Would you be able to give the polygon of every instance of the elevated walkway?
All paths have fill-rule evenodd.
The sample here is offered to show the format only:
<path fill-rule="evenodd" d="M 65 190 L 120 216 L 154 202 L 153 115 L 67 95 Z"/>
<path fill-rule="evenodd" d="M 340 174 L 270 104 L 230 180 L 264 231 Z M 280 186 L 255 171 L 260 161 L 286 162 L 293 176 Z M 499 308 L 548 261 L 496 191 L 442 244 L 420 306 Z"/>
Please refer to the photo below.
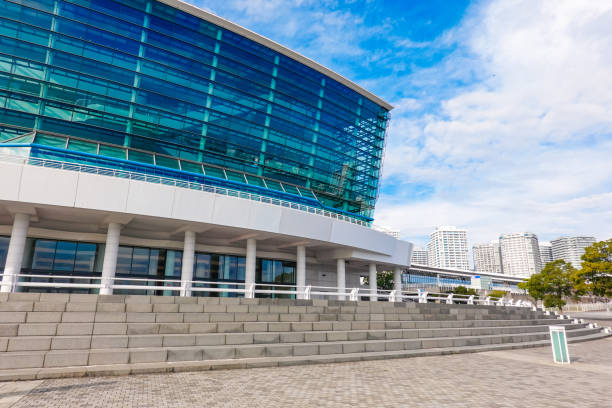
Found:
<path fill-rule="evenodd" d="M 10 293 L 0 298 L 0 380 L 89 376 L 258 367 L 411 357 L 543 346 L 548 344 L 548 324 L 565 325 L 570 343 L 608 336 L 601 328 L 571 319 L 525 308 L 502 306 L 385 302 L 191 297 Z"/>

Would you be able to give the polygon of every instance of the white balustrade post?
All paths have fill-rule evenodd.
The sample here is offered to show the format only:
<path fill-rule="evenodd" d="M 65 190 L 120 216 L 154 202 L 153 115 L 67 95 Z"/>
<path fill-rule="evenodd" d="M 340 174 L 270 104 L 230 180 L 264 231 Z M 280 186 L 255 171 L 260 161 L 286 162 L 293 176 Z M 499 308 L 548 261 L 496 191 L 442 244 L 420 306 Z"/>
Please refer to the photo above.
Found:
<path fill-rule="evenodd" d="M 3 284 L 1 287 L 0 292 L 11 292 L 15 289 L 18 279 L 16 276 L 21 272 L 22 262 L 26 241 L 30 220 L 30 215 L 21 213 L 15 214 L 6 260 L 2 282 Z"/>
<path fill-rule="evenodd" d="M 107 232 L 107 236 L 104 257 L 102 273 L 101 288 L 98 294 L 105 295 L 113 295 L 113 281 L 115 276 L 121 228 L 121 224 L 117 223 L 109 223 Z"/>
<path fill-rule="evenodd" d="M 399 267 L 395 267 L 394 270 L 394 290 L 399 293 L 401 293 L 402 287 L 402 269 Z"/>
<path fill-rule="evenodd" d="M 306 251 L 305 246 L 299 245 L 298 244 L 296 254 L 296 274 L 297 298 L 300 299 L 305 299 L 306 275 Z"/>
<path fill-rule="evenodd" d="M 371 295 L 369 299 L 371 300 L 369 301 L 376 301 L 378 300 L 377 293 L 377 265 L 374 263 L 370 263 L 369 266 L 369 274 L 368 279 L 369 283 L 369 287 Z"/>
<path fill-rule="evenodd" d="M 247 239 L 246 252 L 245 279 L 245 288 L 253 288 L 253 290 L 249 290 L 245 293 L 245 297 L 250 298 L 254 297 L 255 274 L 256 270 L 256 240 L 252 238 Z"/>
<path fill-rule="evenodd" d="M 344 293 L 345 291 L 345 260 L 343 259 L 337 259 L 337 285 L 338 291 Z M 345 297 L 346 296 L 342 295 L 337 298 L 340 300 L 345 300 Z"/>
<path fill-rule="evenodd" d="M 185 231 L 181 275 L 181 287 L 180 296 L 191 296 L 191 283 L 193 279 L 193 275 L 195 258 L 195 248 L 196 234 L 192 231 Z"/>

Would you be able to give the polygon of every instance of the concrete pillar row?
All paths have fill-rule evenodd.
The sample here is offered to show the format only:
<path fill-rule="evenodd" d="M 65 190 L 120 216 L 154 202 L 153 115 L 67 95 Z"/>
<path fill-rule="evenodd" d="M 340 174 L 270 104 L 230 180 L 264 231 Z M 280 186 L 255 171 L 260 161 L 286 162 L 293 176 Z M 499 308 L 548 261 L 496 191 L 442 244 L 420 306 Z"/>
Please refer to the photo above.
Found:
<path fill-rule="evenodd" d="M 378 300 L 376 295 L 377 291 L 377 266 L 375 263 L 371 263 L 370 265 L 369 263 L 369 275 L 368 277 L 370 293 L 374 295 L 369 298 L 370 301 L 376 301 Z"/>
<path fill-rule="evenodd" d="M 339 292 L 343 292 L 345 291 L 346 283 L 345 275 L 346 265 L 345 259 L 337 259 L 337 287 Z M 339 296 L 339 300 L 346 300 L 346 296 Z"/>
<path fill-rule="evenodd" d="M 22 263 L 30 220 L 30 215 L 21 213 L 15 214 L 6 260 L 2 282 L 3 284 L 1 287 L 0 292 L 11 292 L 15 283 L 18 278 L 16 277 L 21 271 Z"/>
<path fill-rule="evenodd" d="M 305 246 L 297 246 L 296 257 L 296 283 L 297 289 L 299 293 L 297 297 L 299 299 L 303 299 L 304 297 L 303 293 L 305 289 L 306 283 L 306 251 Z"/>
<path fill-rule="evenodd" d="M 191 296 L 191 288 L 192 284 L 195 259 L 195 250 L 196 234 L 192 231 L 185 231 L 181 275 L 181 289 L 180 296 Z"/>
<path fill-rule="evenodd" d="M 399 291 L 403 290 L 402 289 L 402 268 L 398 267 L 394 267 L 394 290 Z"/>
<path fill-rule="evenodd" d="M 247 289 L 255 283 L 256 265 L 256 240 L 253 238 L 248 238 L 247 241 L 246 250 L 245 281 L 245 285 Z"/>
<path fill-rule="evenodd" d="M 120 236 L 122 225 L 118 223 L 109 223 L 108 226 L 105 250 L 102 273 L 102 287 L 99 292 L 102 295 L 113 295 L 113 285 L 116 269 L 119 246 Z"/>

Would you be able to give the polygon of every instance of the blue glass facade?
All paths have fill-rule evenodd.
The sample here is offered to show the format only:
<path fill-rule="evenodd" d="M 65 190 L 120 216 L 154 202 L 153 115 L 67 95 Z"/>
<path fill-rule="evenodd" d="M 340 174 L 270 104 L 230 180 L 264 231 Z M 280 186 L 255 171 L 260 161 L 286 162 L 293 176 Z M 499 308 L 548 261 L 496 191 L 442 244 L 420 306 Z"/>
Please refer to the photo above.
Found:
<path fill-rule="evenodd" d="M 198 173 L 263 187 L 315 199 L 325 206 L 366 218 L 371 216 L 376 200 L 388 113 L 386 108 L 324 74 L 261 44 L 203 19 L 160 2 L 148 0 L 25 0 L 15 1 L 0 0 L 0 140 L 11 139 L 34 129 L 73 138 L 62 149 L 82 153 L 78 143 L 95 142 L 106 150 L 96 149 L 97 156 L 112 157 L 118 146 L 128 151 L 127 161 L 187 172 L 199 168 Z"/>
<path fill-rule="evenodd" d="M 85 283 L 99 284 L 104 254 L 104 244 L 46 239 L 27 238 L 22 273 L 45 276 L 21 278 L 25 281 L 40 282 Z M 135 284 L 135 282 L 121 279 L 149 279 L 154 281 L 139 283 L 151 286 L 170 286 L 179 287 L 181 276 L 183 254 L 181 250 L 120 245 L 118 252 L 116 270 L 117 284 Z M 245 281 L 246 260 L 245 256 L 197 252 L 194 259 L 193 280 L 193 287 L 207 287 L 243 288 L 232 283 Z M 296 285 L 296 263 L 292 261 L 256 258 L 256 283 L 270 284 L 269 287 L 282 288 L 273 284 Z M 0 236 L 0 272 L 3 270 L 10 237 Z M 194 291 L 193 296 L 228 296 L 228 293 Z M 142 294 L 141 290 L 117 289 L 115 294 Z M 97 293 L 97 289 L 76 289 L 82 292 Z M 66 288 L 47 288 L 52 291 L 66 291 Z M 173 291 L 161 291 L 171 295 Z M 43 290 L 36 287 L 36 291 Z"/>

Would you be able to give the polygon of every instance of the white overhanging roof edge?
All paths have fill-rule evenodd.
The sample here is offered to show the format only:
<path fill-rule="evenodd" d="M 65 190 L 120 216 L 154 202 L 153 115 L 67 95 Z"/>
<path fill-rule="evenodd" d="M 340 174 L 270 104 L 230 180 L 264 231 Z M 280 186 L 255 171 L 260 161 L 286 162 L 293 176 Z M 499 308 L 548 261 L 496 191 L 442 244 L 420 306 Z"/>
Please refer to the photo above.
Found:
<path fill-rule="evenodd" d="M 392 105 L 339 74 L 296 52 L 284 46 L 254 32 L 209 12 L 181 0 L 158 0 L 161 2 L 203 19 L 223 28 L 227 29 L 285 55 L 335 80 L 360 94 L 365 97 L 389 110 L 393 109 Z"/>

